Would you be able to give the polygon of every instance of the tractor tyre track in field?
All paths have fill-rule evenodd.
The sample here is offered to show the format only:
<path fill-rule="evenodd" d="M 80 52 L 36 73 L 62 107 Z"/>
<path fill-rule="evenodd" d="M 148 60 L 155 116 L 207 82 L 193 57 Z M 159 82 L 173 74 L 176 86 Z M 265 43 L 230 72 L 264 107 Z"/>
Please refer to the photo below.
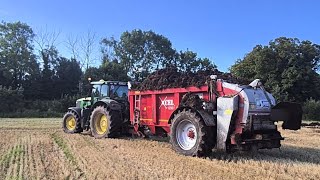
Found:
<path fill-rule="evenodd" d="M 67 144 L 68 141 L 62 136 L 57 132 L 54 133 L 50 135 L 53 140 L 59 149 L 61 153 L 64 157 L 64 160 L 68 161 L 65 163 L 68 165 L 69 171 L 70 172 L 67 176 L 67 178 L 76 179 L 86 179 L 85 174 L 78 164 L 78 161 L 74 154 L 71 150 L 69 144 Z"/>

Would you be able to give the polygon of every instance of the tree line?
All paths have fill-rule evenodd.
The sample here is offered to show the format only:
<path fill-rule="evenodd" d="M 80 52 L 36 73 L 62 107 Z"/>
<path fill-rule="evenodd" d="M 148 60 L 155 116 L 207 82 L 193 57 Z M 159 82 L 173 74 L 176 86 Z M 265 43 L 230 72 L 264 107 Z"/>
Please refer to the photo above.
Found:
<path fill-rule="evenodd" d="M 24 102 L 47 102 L 45 107 L 60 111 L 61 106 L 73 105 L 74 100 L 78 97 L 87 95 L 87 78 L 91 77 L 94 81 L 102 79 L 128 81 L 126 80 L 141 81 L 149 74 L 158 69 L 169 67 L 176 67 L 179 71 L 190 72 L 195 72 L 199 70 L 213 70 L 218 68 L 211 59 L 198 57 L 197 53 L 188 49 L 184 51 L 175 49 L 169 39 L 152 31 L 145 31 L 138 29 L 123 32 L 119 38 L 111 37 L 106 37 L 99 39 L 99 46 L 94 45 L 96 38 L 95 34 L 89 31 L 84 37 L 80 38 L 69 36 L 64 43 L 66 48 L 70 51 L 71 57 L 63 57 L 55 45 L 60 33 L 44 31 L 35 33 L 30 26 L 22 22 L 0 22 L 0 97 L 2 104 L 9 104 L 6 111 L 17 110 L 11 103 L 21 101 L 18 105 L 23 112 L 27 106 Z M 272 92 L 279 101 L 294 101 L 320 107 L 320 83 L 319 68 L 320 46 L 310 41 L 301 41 L 296 38 L 281 37 L 271 41 L 268 45 L 257 45 L 241 59 L 236 60 L 235 64 L 229 68 L 233 76 L 250 81 L 257 78 L 261 79 L 268 90 Z M 100 49 L 98 62 L 94 67 L 92 64 L 94 51 Z M 50 107 L 50 101 L 56 101 L 56 108 Z M 12 97 L 13 99 L 8 98 L 4 96 Z M 18 94 L 15 98 L 13 94 Z"/>
<path fill-rule="evenodd" d="M 296 38 L 291 38 L 281 37 L 269 42 L 269 44 L 264 46 L 260 45 L 255 46 L 251 52 L 245 55 L 245 57 L 236 61 L 234 65 L 230 67 L 230 71 L 234 76 L 245 79 L 250 80 L 258 78 L 262 80 L 266 89 L 273 93 L 278 101 L 286 101 L 297 102 L 303 105 L 303 111 L 304 119 L 309 120 L 320 120 L 320 77 L 319 73 L 320 61 L 320 46 L 307 40 L 301 41 Z"/>
<path fill-rule="evenodd" d="M 25 98 L 29 99 L 33 98 L 46 100 L 60 98 L 66 95 L 77 95 L 81 89 L 81 84 L 86 83 L 87 76 L 95 80 L 105 79 L 112 80 L 133 80 L 140 81 L 156 69 L 165 68 L 169 66 L 174 66 L 183 71 L 196 71 L 202 69 L 213 69 L 217 67 L 207 58 L 199 58 L 196 53 L 189 50 L 185 51 L 178 51 L 173 48 L 169 39 L 152 31 L 134 30 L 130 32 L 127 31 L 122 34 L 119 40 L 115 40 L 115 38 L 103 38 L 100 43 L 101 54 L 100 65 L 97 67 L 89 67 L 91 50 L 87 50 L 81 58 L 77 50 L 77 46 L 83 46 L 83 44 L 77 45 L 77 40 L 73 41 L 68 38 L 67 44 L 72 53 L 70 58 L 61 56 L 54 43 L 57 37 L 46 32 L 39 35 L 35 34 L 32 28 L 27 24 L 20 22 L 11 23 L 1 22 L 0 27 L 0 85 L 4 87 L 9 87 L 13 89 L 21 89 Z M 91 49 L 94 39 L 89 34 L 87 40 L 89 43 L 85 44 L 85 49 Z M 84 58 L 86 64 L 82 64 Z"/>

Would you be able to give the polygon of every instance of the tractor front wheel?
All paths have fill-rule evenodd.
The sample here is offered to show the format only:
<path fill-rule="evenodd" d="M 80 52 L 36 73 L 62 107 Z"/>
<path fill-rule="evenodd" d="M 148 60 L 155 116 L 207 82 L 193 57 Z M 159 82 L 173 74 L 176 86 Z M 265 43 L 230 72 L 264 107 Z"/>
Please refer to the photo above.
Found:
<path fill-rule="evenodd" d="M 63 123 L 62 125 L 64 132 L 69 133 L 79 133 L 83 131 L 81 127 L 80 117 L 75 113 L 71 111 L 69 111 L 64 115 L 63 119 Z"/>

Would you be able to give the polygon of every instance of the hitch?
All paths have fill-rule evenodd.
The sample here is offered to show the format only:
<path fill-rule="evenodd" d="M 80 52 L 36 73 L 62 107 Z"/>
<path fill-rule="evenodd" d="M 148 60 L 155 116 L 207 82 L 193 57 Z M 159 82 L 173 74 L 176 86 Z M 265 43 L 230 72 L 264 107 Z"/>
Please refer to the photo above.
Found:
<path fill-rule="evenodd" d="M 141 129 L 140 122 L 140 110 L 136 109 L 135 108 L 134 115 L 134 121 L 132 123 L 133 126 L 132 137 L 138 136 L 139 137 L 145 138 L 145 137 L 144 133 L 139 129 Z"/>

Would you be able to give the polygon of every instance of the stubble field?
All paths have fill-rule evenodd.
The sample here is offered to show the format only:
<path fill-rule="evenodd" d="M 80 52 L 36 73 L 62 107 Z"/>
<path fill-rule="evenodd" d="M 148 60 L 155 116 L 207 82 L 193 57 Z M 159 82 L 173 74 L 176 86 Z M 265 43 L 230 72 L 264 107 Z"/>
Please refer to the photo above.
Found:
<path fill-rule="evenodd" d="M 96 139 L 86 134 L 65 134 L 61 128 L 61 119 L 0 119 L 0 179 L 320 179 L 320 129 L 312 128 L 303 128 L 299 131 L 282 131 L 282 135 L 287 138 L 283 141 L 281 149 L 263 150 L 254 155 L 249 153 L 219 154 L 214 153 L 211 157 L 205 158 L 186 157 L 175 153 L 168 142 L 125 138 L 119 139 Z"/>

